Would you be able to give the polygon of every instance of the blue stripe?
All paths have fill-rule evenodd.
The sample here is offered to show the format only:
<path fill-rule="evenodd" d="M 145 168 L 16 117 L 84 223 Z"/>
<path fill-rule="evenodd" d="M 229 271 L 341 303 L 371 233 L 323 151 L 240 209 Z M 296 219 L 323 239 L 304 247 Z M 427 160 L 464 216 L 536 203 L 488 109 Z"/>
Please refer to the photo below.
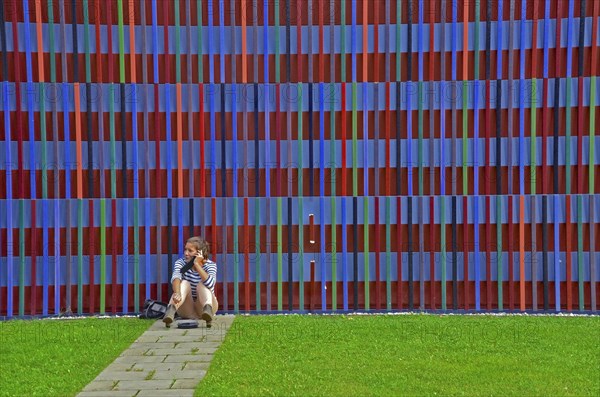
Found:
<path fill-rule="evenodd" d="M 237 144 L 237 105 L 236 88 L 236 84 L 232 84 L 233 91 L 232 96 L 232 146 L 233 168 L 233 197 L 238 197 L 238 161 L 236 161 L 238 155 Z"/>
<path fill-rule="evenodd" d="M 346 210 L 346 197 L 341 197 L 341 209 L 342 231 L 342 262 L 342 271 L 343 293 L 343 306 L 344 310 L 348 310 L 348 283 L 347 260 L 347 233 Z"/>
<path fill-rule="evenodd" d="M 171 110 L 170 99 L 171 101 L 170 90 L 171 84 L 165 84 L 166 94 L 166 99 L 167 109 L 169 109 L 165 112 L 166 120 L 166 127 L 165 125 L 167 151 L 166 155 L 167 181 L 167 197 L 172 199 L 172 167 L 172 161 L 171 128 Z"/>
<path fill-rule="evenodd" d="M 497 79 L 502 79 L 502 51 L 503 49 L 502 42 L 498 42 L 497 59 Z M 503 0 L 498 0 L 498 15 L 502 16 L 503 14 L 502 9 L 503 11 Z M 497 37 L 502 37 L 502 30 L 503 24 L 497 24 Z"/>
<path fill-rule="evenodd" d="M 138 177 L 139 173 L 138 136 L 137 108 L 137 101 L 136 88 L 133 91 L 132 118 L 132 132 L 133 140 L 132 138 L 133 160 L 133 170 L 134 174 L 133 181 L 133 186 L 134 198 L 139 198 L 139 184 Z M 138 85 L 134 85 L 134 87 Z"/>
<path fill-rule="evenodd" d="M 215 104 L 214 95 L 209 95 L 209 101 L 210 123 L 210 140 L 211 178 L 211 196 L 216 198 L 216 157 L 215 148 L 216 144 L 215 142 L 216 138 L 215 133 Z M 214 92 L 215 85 L 213 84 L 213 80 L 211 76 L 211 81 L 209 85 L 210 92 Z M 209 7 L 211 7 L 210 4 L 209 2 Z M 212 55 L 211 58 L 212 61 Z"/>
<path fill-rule="evenodd" d="M 325 141 L 324 137 L 325 133 L 325 125 L 324 102 L 323 98 L 324 96 L 324 84 L 322 81 L 319 85 L 319 96 L 320 104 L 319 102 L 320 120 L 320 139 L 319 146 L 320 154 L 319 152 L 320 175 L 319 182 L 320 192 L 320 196 L 325 196 Z M 337 192 L 331 192 L 331 195 L 335 195 Z M 334 134 L 333 130 L 331 133 Z M 331 164 L 332 159 L 330 159 Z"/>
<path fill-rule="evenodd" d="M 129 280 L 129 233 L 127 232 L 122 233 L 123 237 L 122 273 L 123 277 L 122 300 L 123 298 L 123 313 L 128 313 L 128 285 L 127 281 Z M 117 201 L 117 205 L 122 202 L 122 207 L 123 225 L 127 227 L 127 231 L 129 226 L 128 213 L 128 199 L 122 199 Z"/>
<path fill-rule="evenodd" d="M 150 299 L 150 283 L 151 285 L 150 276 L 151 263 L 150 256 L 150 222 L 151 218 L 150 213 L 150 199 L 146 198 L 143 202 L 144 202 L 145 222 L 145 249 L 144 253 L 145 265 L 145 287 L 145 299 Z"/>
<path fill-rule="evenodd" d="M 209 80 L 210 84 L 215 83 L 214 76 L 214 68 L 213 49 L 212 47 L 213 43 L 213 24 L 212 17 L 214 14 L 213 5 L 213 1 L 208 1 L 208 27 L 209 27 L 207 36 L 208 38 L 208 45 L 209 67 Z"/>
<path fill-rule="evenodd" d="M 225 54 L 226 52 L 224 47 L 226 42 L 225 40 L 224 21 L 224 0 L 219 0 L 219 25 L 220 23 L 219 29 L 220 45 L 219 49 L 220 53 L 220 76 L 221 82 L 225 82 L 226 78 L 225 77 Z M 236 19 L 234 15 L 232 15 L 232 19 Z M 268 82 L 268 79 L 264 80 Z M 213 15 L 209 13 L 209 15 Z M 265 3 L 268 4 L 268 2 Z"/>
<path fill-rule="evenodd" d="M 25 27 L 26 64 L 27 86 L 28 90 L 27 95 L 28 121 L 30 145 L 29 149 L 30 153 L 30 168 L 34 169 L 35 154 L 34 149 L 35 145 L 34 120 L 33 102 L 32 77 L 31 44 L 29 14 L 29 5 L 27 0 L 23 0 L 23 7 Z M 36 199 L 36 182 L 35 173 L 30 173 L 30 194 L 32 199 Z"/>
<path fill-rule="evenodd" d="M 544 46 L 543 75 L 544 78 L 548 78 L 548 58 L 549 38 L 550 34 L 549 30 L 550 14 L 550 3 L 549 1 L 545 3 L 544 33 Z"/>
<path fill-rule="evenodd" d="M 156 0 L 152 0 L 152 42 L 153 64 L 153 70 L 154 80 L 153 80 L 155 84 L 159 82 L 158 52 L 157 14 L 157 5 Z M 154 126 L 156 130 L 159 126 Z"/>
<path fill-rule="evenodd" d="M 48 282 L 49 276 L 48 261 L 49 255 L 48 250 L 49 246 L 48 235 L 48 199 L 42 199 L 42 223 L 43 243 L 42 276 L 42 315 L 48 315 Z"/>
<path fill-rule="evenodd" d="M 561 261 L 559 255 L 560 240 L 559 239 L 559 229 L 560 223 L 558 219 L 559 196 L 554 194 L 553 207 L 553 218 L 554 240 L 554 268 L 555 276 L 554 274 L 555 286 L 555 294 L 556 312 L 560 311 L 560 287 L 561 283 L 559 281 L 561 280 L 560 273 L 560 263 Z M 569 216 L 572 214 L 568 214 Z"/>
<path fill-rule="evenodd" d="M 63 103 L 63 111 L 64 133 L 65 148 L 64 152 L 65 164 L 65 197 L 70 199 L 71 195 L 71 177 L 70 142 L 70 121 L 69 115 L 68 108 L 67 104 L 69 97 L 69 83 L 62 83 Z"/>

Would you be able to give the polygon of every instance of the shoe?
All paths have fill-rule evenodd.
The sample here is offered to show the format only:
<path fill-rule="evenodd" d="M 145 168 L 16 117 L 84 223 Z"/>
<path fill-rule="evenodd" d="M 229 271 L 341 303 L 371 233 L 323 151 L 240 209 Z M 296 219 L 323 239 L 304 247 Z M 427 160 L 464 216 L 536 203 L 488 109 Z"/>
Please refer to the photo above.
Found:
<path fill-rule="evenodd" d="M 176 309 L 175 305 L 171 304 L 167 306 L 167 309 L 165 315 L 163 318 L 163 322 L 165 323 L 166 327 L 170 327 L 170 326 L 174 319 L 174 317 L 176 313 Z"/>
<path fill-rule="evenodd" d="M 207 328 L 211 327 L 213 312 L 212 306 L 210 304 L 206 304 L 203 309 L 203 312 L 201 318 L 206 321 Z"/>

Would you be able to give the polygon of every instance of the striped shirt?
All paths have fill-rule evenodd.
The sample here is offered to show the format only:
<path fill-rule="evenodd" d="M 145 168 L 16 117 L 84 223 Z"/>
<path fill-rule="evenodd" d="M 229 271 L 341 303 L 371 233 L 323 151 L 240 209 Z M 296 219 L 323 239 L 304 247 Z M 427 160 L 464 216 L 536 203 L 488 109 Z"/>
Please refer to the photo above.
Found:
<path fill-rule="evenodd" d="M 187 264 L 183 258 L 179 258 L 175 263 L 171 280 L 171 284 L 176 279 L 188 281 L 191 285 L 193 298 L 196 299 L 197 295 L 196 288 L 201 281 L 214 295 L 214 288 L 217 276 L 217 267 L 215 262 L 208 260 L 203 264 L 203 269 L 208 273 L 208 278 L 204 281 L 202 281 L 200 274 L 192 268 L 182 275 L 181 270 Z"/>

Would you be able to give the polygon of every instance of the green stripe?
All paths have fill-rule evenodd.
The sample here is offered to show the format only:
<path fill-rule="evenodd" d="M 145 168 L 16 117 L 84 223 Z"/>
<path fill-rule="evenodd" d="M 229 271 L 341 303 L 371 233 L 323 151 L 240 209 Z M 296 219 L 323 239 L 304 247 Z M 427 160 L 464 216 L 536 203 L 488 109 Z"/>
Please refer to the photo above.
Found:
<path fill-rule="evenodd" d="M 83 200 L 78 198 L 78 206 L 77 233 L 78 263 L 78 314 L 83 314 Z"/>
<path fill-rule="evenodd" d="M 114 92 L 114 86 L 111 82 L 109 85 L 110 98 L 109 111 L 109 124 L 110 134 L 111 156 L 111 196 L 113 199 L 116 198 L 116 168 L 115 168 L 117 159 L 116 158 L 115 128 L 115 124 L 114 105 L 115 101 Z"/>
<path fill-rule="evenodd" d="M 299 233 L 298 245 L 299 251 L 299 310 L 304 310 L 304 249 L 303 244 L 304 240 L 303 223 L 303 198 L 298 196 L 298 213 L 299 223 L 298 227 Z"/>
<path fill-rule="evenodd" d="M 198 21 L 197 23 L 199 28 L 197 30 L 197 40 L 198 46 L 197 44 L 198 58 L 198 64 L 199 82 L 202 83 L 203 81 L 203 61 L 202 38 L 202 27 L 203 29 L 202 22 L 202 0 L 197 0 L 197 17 Z"/>
<path fill-rule="evenodd" d="M 89 34 L 89 13 L 88 0 L 83 0 L 83 6 L 84 28 L 84 38 L 85 58 L 86 78 L 86 82 L 91 82 L 91 62 L 90 57 Z"/>
<path fill-rule="evenodd" d="M 180 13 L 179 6 L 180 2 L 178 0 L 173 3 L 175 12 L 174 11 L 175 17 L 175 43 L 176 65 L 175 69 L 176 71 L 176 83 L 181 83 L 181 72 L 180 49 Z M 224 75 L 220 78 L 224 80 Z"/>
<path fill-rule="evenodd" d="M 260 199 L 255 197 L 255 234 L 256 258 L 261 258 L 260 247 Z M 256 259 L 255 264 L 255 269 L 256 291 L 256 310 L 260 310 L 260 303 L 261 299 L 260 288 L 260 269 L 262 261 Z"/>
<path fill-rule="evenodd" d="M 101 266 L 100 271 L 100 314 L 105 314 L 105 303 L 106 293 L 105 289 L 106 279 L 106 208 L 106 204 L 104 199 L 100 199 L 100 262 Z"/>
<path fill-rule="evenodd" d="M 463 183 L 463 195 L 468 195 L 468 156 L 469 158 L 467 144 L 468 138 L 468 134 L 467 130 L 468 126 L 468 118 L 467 101 L 468 93 L 467 94 L 468 87 L 467 80 L 463 80 L 463 112 L 462 116 L 463 118 L 463 137 L 462 141 L 463 147 L 463 156 L 462 160 L 463 164 L 463 173 L 462 177 Z"/>
<path fill-rule="evenodd" d="M 234 197 L 233 202 L 233 210 L 234 214 L 233 219 L 233 242 L 234 264 L 233 280 L 234 284 L 234 309 L 235 313 L 239 313 L 239 281 L 238 277 L 239 267 L 239 257 L 238 253 L 239 251 L 238 228 L 238 199 Z"/>
<path fill-rule="evenodd" d="M 418 85 L 418 171 L 419 195 L 423 195 L 423 105 L 422 107 L 423 99 L 423 82 L 419 80 Z"/>
<path fill-rule="evenodd" d="M 364 219 L 363 230 L 364 248 L 363 246 L 364 269 L 364 282 L 365 304 L 365 309 L 368 310 L 370 306 L 369 281 L 370 283 L 369 266 L 369 221 L 368 223 L 369 215 L 369 199 L 366 195 L 363 199 L 363 215 Z M 379 216 L 376 213 L 375 216 Z"/>
<path fill-rule="evenodd" d="M 396 26 L 396 81 L 399 82 L 401 81 L 401 49 L 400 45 L 401 41 L 401 12 L 402 4 L 401 0 L 397 0 L 397 12 L 396 19 L 397 17 Z"/>
<path fill-rule="evenodd" d="M 566 149 L 565 153 L 566 169 L 566 195 L 571 193 L 571 128 L 571 88 L 572 80 L 571 76 L 567 76 L 566 87 Z"/>
<path fill-rule="evenodd" d="M 119 50 L 120 72 L 120 82 L 125 84 L 125 71 L 124 48 L 124 40 L 123 23 L 122 0 L 118 0 L 118 15 L 119 37 Z"/>
<path fill-rule="evenodd" d="M 341 81 L 346 82 L 346 56 L 345 40 L 341 40 Z M 345 25 L 346 13 L 346 0 L 342 0 L 341 9 L 341 37 L 345 37 L 346 23 Z"/>
<path fill-rule="evenodd" d="M 54 29 L 53 24 L 54 26 L 53 7 L 53 0 L 48 0 L 48 5 L 49 37 L 49 42 L 50 64 L 50 82 L 55 82 L 56 80 L 55 52 L 54 47 Z"/>
<path fill-rule="evenodd" d="M 134 198 L 133 202 L 134 204 L 134 312 L 139 312 L 139 282 L 140 278 L 139 273 L 140 272 L 139 265 L 140 261 L 139 248 L 139 198 Z"/>
<path fill-rule="evenodd" d="M 352 85 L 352 158 L 353 180 L 353 196 L 358 196 L 357 169 L 357 84 L 353 80 Z"/>
<path fill-rule="evenodd" d="M 275 65 L 276 83 L 280 83 L 280 31 L 279 33 L 280 21 L 279 17 L 280 11 L 280 0 L 275 0 L 274 9 L 275 7 L 275 33 L 276 31 L 275 40 Z"/>
<path fill-rule="evenodd" d="M 299 94 L 298 97 L 298 103 L 297 107 L 298 117 L 298 176 L 298 197 L 302 197 L 303 191 L 303 173 L 302 175 L 303 167 L 303 150 L 302 143 L 303 145 L 302 122 L 302 83 L 297 84 Z"/>
<path fill-rule="evenodd" d="M 579 310 L 584 310 L 584 270 L 583 247 L 582 218 L 583 212 L 582 196 L 578 194 L 578 213 L 577 211 L 578 217 L 577 233 L 578 245 L 578 270 L 579 304 Z"/>
<path fill-rule="evenodd" d="M 502 258 L 502 242 L 501 203 L 500 196 L 496 196 L 496 217 L 497 249 L 497 268 L 498 276 L 497 280 L 498 290 L 498 309 L 503 311 L 503 305 L 502 282 L 503 277 Z"/>
<path fill-rule="evenodd" d="M 536 135 L 536 120 L 537 98 L 537 87 L 536 78 L 532 78 L 532 87 L 531 96 L 532 100 L 531 111 L 531 163 L 530 171 L 531 187 L 531 193 L 529 194 L 536 195 L 536 150 L 537 146 Z"/>
<path fill-rule="evenodd" d="M 278 311 L 283 311 L 282 304 L 282 249 L 283 251 L 282 244 L 282 198 L 277 196 L 277 247 L 278 251 L 277 256 L 278 271 L 277 272 L 277 292 Z"/>
<path fill-rule="evenodd" d="M 19 246 L 20 261 L 19 276 L 19 315 L 22 316 L 24 315 L 25 284 L 25 239 L 24 216 L 25 211 L 24 204 L 25 200 L 19 199 Z"/>
<path fill-rule="evenodd" d="M 331 201 L 331 241 L 332 275 L 332 309 L 334 312 L 337 308 L 337 246 L 336 229 L 337 225 L 336 220 L 336 197 L 332 194 Z"/>
<path fill-rule="evenodd" d="M 386 305 L 387 310 L 392 310 L 391 287 L 391 235 L 390 212 L 390 197 L 386 195 L 386 208 L 385 212 L 386 222 L 386 300 L 387 304 Z"/>
<path fill-rule="evenodd" d="M 447 310 L 446 297 L 446 239 L 446 231 L 445 198 L 444 196 L 440 197 L 441 205 L 441 243 L 441 276 L 442 298 L 442 310 Z"/>
<path fill-rule="evenodd" d="M 596 96 L 596 76 L 591 76 L 590 103 L 590 116 L 589 129 L 590 133 L 589 148 L 590 148 L 589 155 L 589 194 L 594 194 L 594 183 L 595 175 L 594 158 L 595 136 L 595 116 L 596 106 L 595 102 Z"/>
<path fill-rule="evenodd" d="M 45 108 L 45 100 L 40 100 L 40 129 L 42 145 L 42 198 L 47 200 L 47 184 L 48 174 L 47 151 L 46 123 Z M 40 98 L 45 98 L 45 82 L 38 85 L 40 86 Z"/>

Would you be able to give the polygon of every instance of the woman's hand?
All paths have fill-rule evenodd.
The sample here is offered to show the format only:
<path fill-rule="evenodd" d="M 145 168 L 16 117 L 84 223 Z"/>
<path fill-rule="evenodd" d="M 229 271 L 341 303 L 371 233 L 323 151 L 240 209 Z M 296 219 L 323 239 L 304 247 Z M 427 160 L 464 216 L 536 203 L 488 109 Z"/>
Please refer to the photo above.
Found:
<path fill-rule="evenodd" d="M 179 292 L 174 292 L 172 298 L 175 304 L 177 304 L 182 301 L 181 294 Z"/>
<path fill-rule="evenodd" d="M 203 256 L 203 255 L 202 251 L 198 251 L 196 255 L 196 257 L 194 261 L 194 264 L 198 266 L 202 266 L 204 264 L 205 260 Z"/>

